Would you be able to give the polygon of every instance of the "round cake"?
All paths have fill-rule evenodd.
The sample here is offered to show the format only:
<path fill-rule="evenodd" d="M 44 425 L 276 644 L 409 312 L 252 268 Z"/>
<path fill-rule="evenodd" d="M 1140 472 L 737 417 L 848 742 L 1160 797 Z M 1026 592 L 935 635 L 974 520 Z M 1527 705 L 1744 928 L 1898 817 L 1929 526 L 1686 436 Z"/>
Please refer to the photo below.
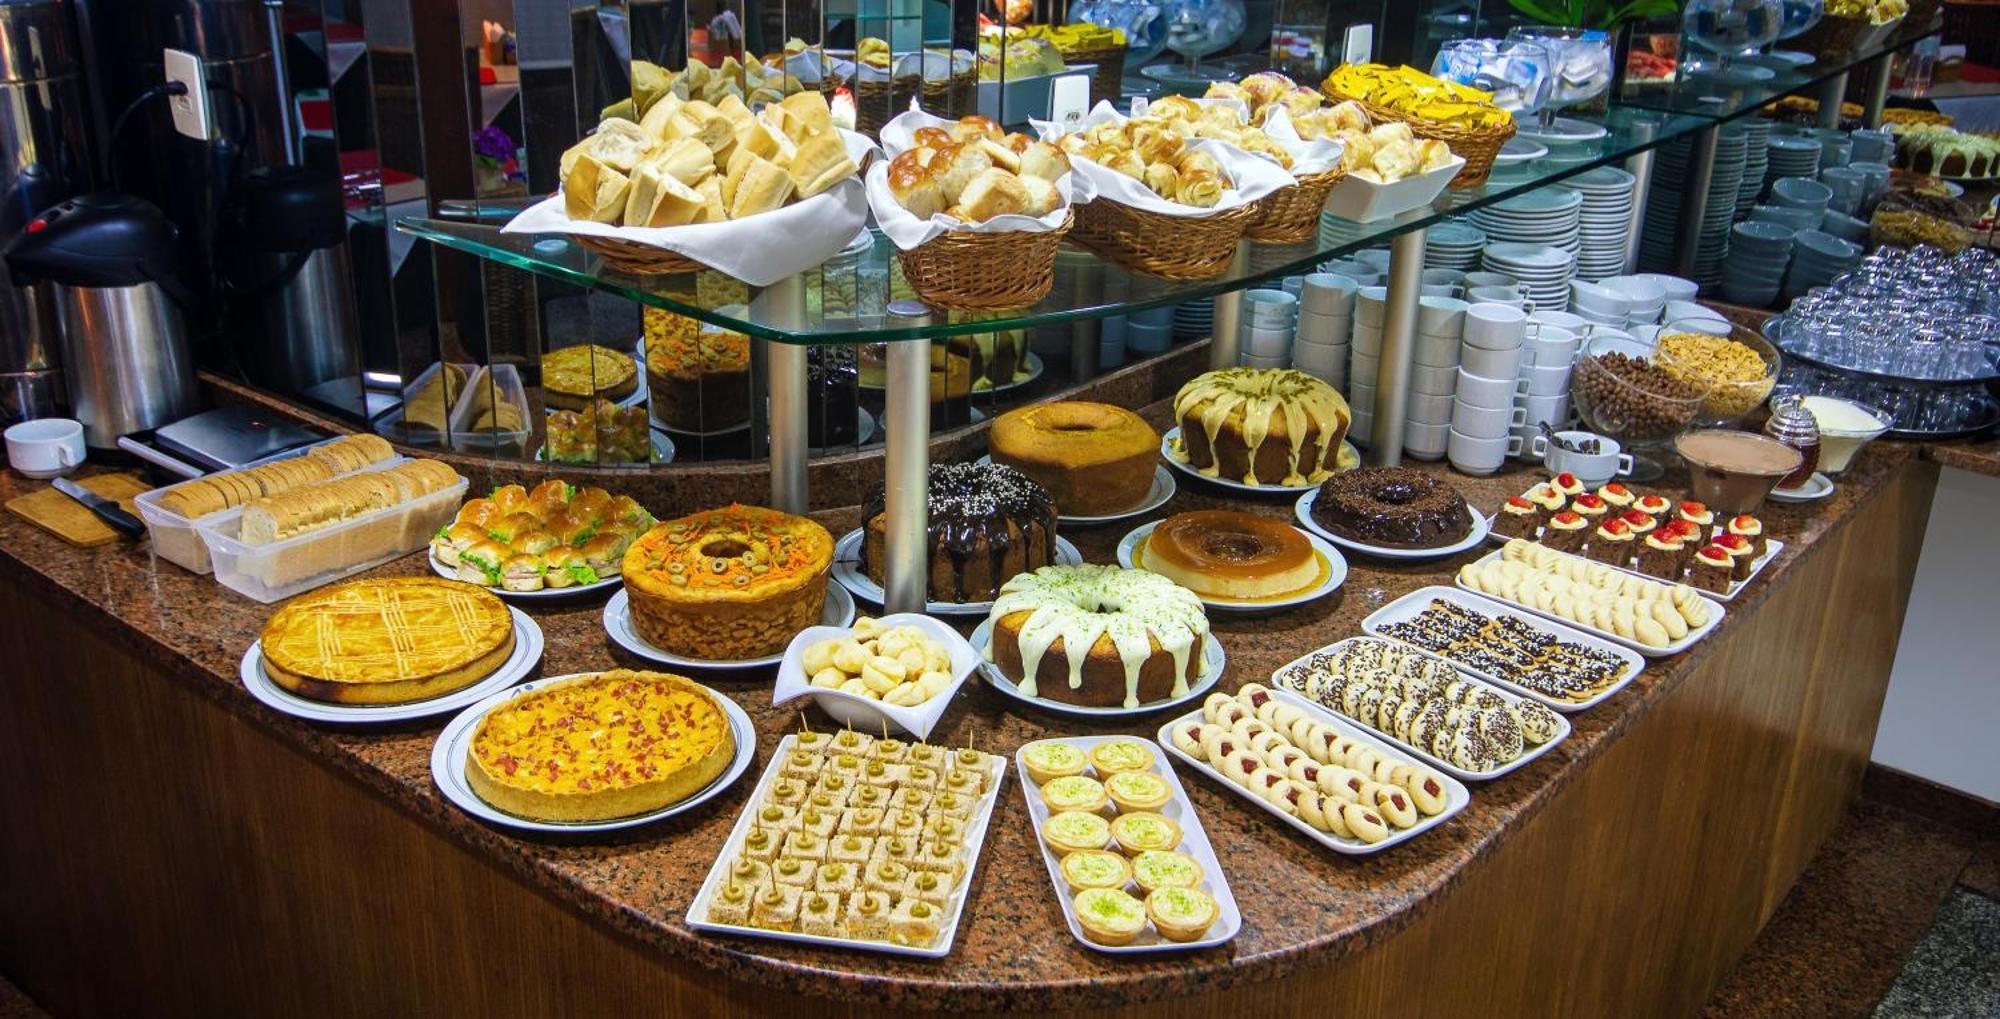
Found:
<path fill-rule="evenodd" d="M 933 464 L 929 470 L 927 490 L 927 601 L 960 603 L 993 599 L 1007 578 L 1055 562 L 1057 510 L 1047 491 L 1026 475 L 1002 464 L 967 464 Z M 884 487 L 876 485 L 864 511 L 863 572 L 878 584 L 886 584 L 886 520 Z"/>
<path fill-rule="evenodd" d="M 728 430 L 748 423 L 750 415 L 750 341 L 744 334 L 702 325 L 695 320 L 648 307 L 645 314 L 646 366 L 652 417 L 663 427 L 681 432 L 702 433 Z"/>
<path fill-rule="evenodd" d="M 989 437 L 993 461 L 1015 468 L 1045 487 L 1060 512 L 1072 516 L 1102 516 L 1130 509 L 1145 499 L 1152 486 L 1160 436 L 1138 414 L 1114 405 L 1080 401 L 1067 401 L 1028 406 L 1011 411 L 995 420 Z"/>
<path fill-rule="evenodd" d="M 1161 521 L 1146 539 L 1139 565 L 1201 595 L 1230 599 L 1270 597 L 1297 591 L 1314 583 L 1321 575 L 1319 559 L 1309 540 L 1297 529 L 1277 519 L 1239 512 L 1218 510 L 1180 513 Z"/>
<path fill-rule="evenodd" d="M 1394 548 L 1415 549 L 1439 548 L 1465 539 L 1474 524 L 1470 509 L 1456 490 L 1433 475 L 1402 467 L 1364 467 L 1330 478 L 1321 485 L 1312 509 L 1313 521 L 1330 533 L 1358 543 Z"/>
<path fill-rule="evenodd" d="M 739 660 L 780 653 L 800 630 L 817 623 L 822 613 L 833 547 L 831 535 L 818 522 L 765 508 L 733 505 L 659 523 L 631 545 L 621 562 L 634 630 L 654 646 L 677 655 L 706 660 Z"/>
<path fill-rule="evenodd" d="M 1169 454 L 1206 475 L 1257 485 L 1295 486 L 1323 481 L 1337 470 L 1342 441 L 1352 419 L 1346 401 L 1326 382 L 1298 370 L 1233 368 L 1205 373 L 1181 387 L 1174 400 L 1174 417 L 1181 434 Z"/>
<path fill-rule="evenodd" d="M 301 697 L 338 704 L 402 704 L 436 697 L 465 688 L 491 675 L 513 653 L 515 637 L 512 615 L 494 594 L 470 584 L 433 577 L 399 577 L 349 581 L 303 594 L 286 603 L 266 623 L 259 637 L 265 674 L 277 685 Z"/>
<path fill-rule="evenodd" d="M 1202 671 L 1202 648 L 1210 627 L 1198 596 L 1160 574 L 1088 564 L 1046 567 L 1014 577 L 1005 584 L 989 614 L 991 634 L 985 653 L 1022 695 L 1082 706 L 1131 708 L 1183 696 Z"/>

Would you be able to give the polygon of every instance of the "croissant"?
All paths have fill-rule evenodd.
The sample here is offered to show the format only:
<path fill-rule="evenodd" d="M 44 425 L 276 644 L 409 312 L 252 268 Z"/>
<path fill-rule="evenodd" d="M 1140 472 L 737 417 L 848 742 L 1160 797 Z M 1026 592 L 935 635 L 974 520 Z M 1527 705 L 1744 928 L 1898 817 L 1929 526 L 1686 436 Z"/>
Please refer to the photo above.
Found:
<path fill-rule="evenodd" d="M 1173 200 L 1178 193 L 1181 185 L 1180 173 L 1168 162 L 1156 162 L 1146 165 L 1142 180 L 1146 186 L 1162 197 Z"/>
<path fill-rule="evenodd" d="M 1232 82 L 1222 82 L 1218 81 L 1211 84 L 1205 92 L 1204 98 L 1232 99 L 1250 103 L 1250 94 L 1242 85 Z"/>
<path fill-rule="evenodd" d="M 1297 87 L 1295 82 L 1281 73 L 1273 71 L 1265 71 L 1250 75 L 1242 81 L 1241 88 L 1251 100 L 1253 106 L 1261 106 L 1275 100 L 1281 95 Z"/>
<path fill-rule="evenodd" d="M 1178 161 L 1177 166 L 1182 172 L 1207 172 L 1219 177 L 1224 174 L 1219 160 L 1210 153 L 1197 149 L 1186 151 Z"/>
<path fill-rule="evenodd" d="M 1204 208 L 1214 207 L 1220 202 L 1225 186 L 1220 176 L 1205 172 L 1181 173 L 1179 188 L 1174 199 L 1182 204 Z"/>

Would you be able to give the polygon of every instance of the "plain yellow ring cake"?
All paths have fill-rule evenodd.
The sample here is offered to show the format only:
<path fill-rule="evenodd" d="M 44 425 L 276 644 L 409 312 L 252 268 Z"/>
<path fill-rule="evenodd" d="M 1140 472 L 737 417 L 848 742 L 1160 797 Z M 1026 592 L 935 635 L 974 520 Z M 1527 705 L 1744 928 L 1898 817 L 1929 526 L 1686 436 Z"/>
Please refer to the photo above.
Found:
<path fill-rule="evenodd" d="M 495 707 L 478 722 L 467 752 L 467 783 L 482 800 L 510 814 L 541 821 L 598 821 L 638 815 L 679 803 L 706 787 L 725 770 L 737 750 L 728 714 L 713 691 L 682 676 L 664 673 L 618 670 L 559 678 Z"/>
<path fill-rule="evenodd" d="M 442 696 L 474 684 L 494 672 L 513 652 L 516 638 L 511 614 L 497 596 L 478 586 L 436 577 L 408 577 L 350 581 L 301 595 L 282 606 L 265 625 L 260 638 L 265 674 L 277 685 L 297 695 L 317 701 L 346 704 L 401 704 Z"/>

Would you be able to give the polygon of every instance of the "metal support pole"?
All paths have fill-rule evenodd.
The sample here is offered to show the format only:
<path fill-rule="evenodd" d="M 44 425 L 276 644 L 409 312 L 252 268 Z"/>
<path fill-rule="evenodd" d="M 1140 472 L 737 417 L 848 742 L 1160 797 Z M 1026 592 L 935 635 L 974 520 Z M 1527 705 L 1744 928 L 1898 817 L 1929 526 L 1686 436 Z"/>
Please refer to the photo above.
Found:
<path fill-rule="evenodd" d="M 772 341 L 764 344 L 769 418 L 768 452 L 771 471 L 771 507 L 784 512 L 803 515 L 809 509 L 808 470 L 807 348 L 803 345 Z M 780 330 L 802 329 L 806 312 L 806 287 L 802 276 L 792 276 L 759 292 L 753 302 L 752 319 Z"/>
<path fill-rule="evenodd" d="M 1894 54 L 1885 53 L 1870 64 L 1862 122 L 1865 127 L 1872 130 L 1880 128 L 1888 95 Z"/>
<path fill-rule="evenodd" d="M 930 341 L 921 339 L 887 342 L 885 432 L 885 518 L 884 609 L 887 613 L 924 611 L 927 599 L 927 489 L 930 418 Z"/>
<path fill-rule="evenodd" d="M 1708 202 L 1718 141 L 1718 128 L 1712 126 L 1693 133 L 1684 192 L 1682 196 L 1679 230 L 1675 246 L 1674 273 L 1682 277 L 1693 278 L 1698 250 Z"/>
<path fill-rule="evenodd" d="M 1241 312 L 1242 290 L 1238 289 L 1215 296 L 1209 364 L 1211 370 L 1235 367 L 1239 364 L 1240 342 L 1239 322 Z M 1248 270 L 1250 242 L 1240 239 L 1229 273 L 1230 277 L 1239 277 Z"/>
<path fill-rule="evenodd" d="M 1843 71 L 1822 83 L 1818 99 L 1817 125 L 1826 128 L 1838 128 L 1840 120 L 1840 107 L 1846 94 L 1849 71 Z"/>
<path fill-rule="evenodd" d="M 1625 162 L 1625 169 L 1634 176 L 1633 206 L 1628 224 L 1627 245 L 1622 271 L 1629 274 L 1637 270 L 1647 205 L 1649 198 L 1655 149 L 1647 148 L 1628 157 Z M 1657 125 L 1650 122 L 1640 122 L 1633 125 L 1634 139 L 1640 143 L 1651 141 L 1656 135 Z"/>
<path fill-rule="evenodd" d="M 1397 236 L 1392 242 L 1386 296 L 1385 319 L 1379 364 L 1369 460 L 1379 465 L 1394 466 L 1401 463 L 1421 291 L 1427 230 L 1420 227 Z"/>

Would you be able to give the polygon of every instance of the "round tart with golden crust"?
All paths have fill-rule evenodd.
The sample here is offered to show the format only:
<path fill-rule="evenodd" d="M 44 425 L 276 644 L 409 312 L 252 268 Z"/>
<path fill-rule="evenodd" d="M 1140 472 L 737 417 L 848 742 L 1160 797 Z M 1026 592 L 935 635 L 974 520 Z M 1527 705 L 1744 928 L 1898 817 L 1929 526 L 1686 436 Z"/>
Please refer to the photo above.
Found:
<path fill-rule="evenodd" d="M 545 403 L 558 409 L 581 411 L 596 398 L 619 400 L 631 395 L 637 388 L 637 367 L 632 356 L 595 344 L 581 344 L 547 352 L 542 359 L 542 374 Z"/>
<path fill-rule="evenodd" d="M 816 521 L 765 508 L 733 505 L 658 523 L 629 548 L 622 561 L 633 627 L 648 643 L 674 654 L 705 660 L 740 660 L 780 653 L 800 631 L 818 621 L 822 611 L 833 550 L 832 536 Z"/>
<path fill-rule="evenodd" d="M 1013 467 L 1042 485 L 1054 500 L 1060 513 L 1070 516 L 1103 516 L 1131 509 L 1145 499 L 1153 483 L 1160 439 L 1152 427 L 1131 410 L 1108 404 L 1079 401 L 1063 401 L 1018 408 L 996 419 L 989 434 L 992 460 Z"/>
<path fill-rule="evenodd" d="M 330 703 L 380 705 L 408 703 L 438 697 L 465 688 L 492 674 L 513 652 L 516 638 L 511 614 L 498 597 L 478 586 L 434 577 L 406 577 L 353 581 L 329 586 L 291 599 L 269 619 L 260 637 L 266 675 L 277 685 L 303 698 Z"/>
<path fill-rule="evenodd" d="M 728 715 L 714 692 L 684 677 L 663 673 L 618 670 L 560 678 L 495 707 L 478 722 L 468 750 L 467 783 L 482 800 L 511 814 L 539 821 L 599 821 L 644 814 L 683 801 L 707 786 L 726 769 L 737 748 Z"/>

